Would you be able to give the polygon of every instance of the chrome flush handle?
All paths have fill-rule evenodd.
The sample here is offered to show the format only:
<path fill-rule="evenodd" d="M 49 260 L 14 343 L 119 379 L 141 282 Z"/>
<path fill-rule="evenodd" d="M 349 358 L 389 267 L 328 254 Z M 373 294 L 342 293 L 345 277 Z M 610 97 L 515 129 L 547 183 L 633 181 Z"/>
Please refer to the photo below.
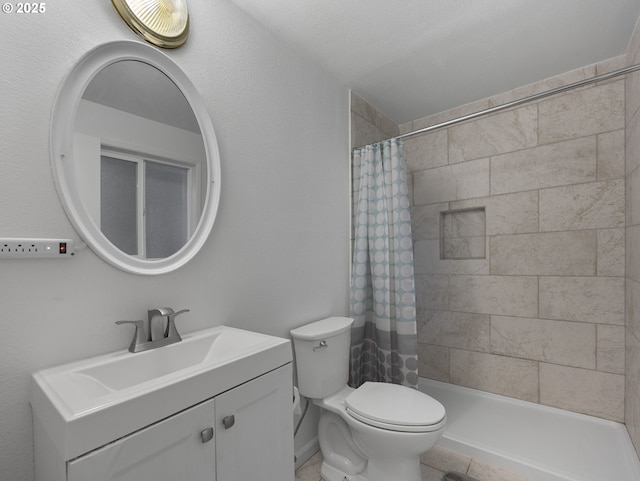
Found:
<path fill-rule="evenodd" d="M 314 352 L 320 349 L 328 347 L 326 340 L 321 340 L 323 341 L 320 341 L 319 345 L 315 347 L 313 347 L 313 350 Z"/>

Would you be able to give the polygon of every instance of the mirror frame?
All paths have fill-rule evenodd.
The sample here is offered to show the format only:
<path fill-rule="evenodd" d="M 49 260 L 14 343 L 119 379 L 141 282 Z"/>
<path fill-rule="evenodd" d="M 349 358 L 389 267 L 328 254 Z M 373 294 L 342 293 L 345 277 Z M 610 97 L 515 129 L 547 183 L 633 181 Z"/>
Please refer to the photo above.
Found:
<path fill-rule="evenodd" d="M 63 82 L 56 97 L 52 113 L 50 135 L 50 158 L 55 186 L 66 213 L 80 237 L 105 261 L 126 272 L 144 275 L 152 275 L 168 273 L 186 264 L 201 248 L 210 234 L 217 213 L 220 196 L 220 159 L 217 141 L 211 120 L 203 99 L 186 74 L 166 55 L 153 47 L 140 42 L 128 41 L 115 41 L 97 46 L 85 54 L 74 66 Z M 207 192 L 201 216 L 193 234 L 185 245 L 172 256 L 162 259 L 142 259 L 125 254 L 109 241 L 92 219 L 82 204 L 76 182 L 73 154 L 73 139 L 76 113 L 83 94 L 94 77 L 107 66 L 123 60 L 141 61 L 155 67 L 171 79 L 182 93 L 192 109 L 200 128 L 206 155 Z"/>

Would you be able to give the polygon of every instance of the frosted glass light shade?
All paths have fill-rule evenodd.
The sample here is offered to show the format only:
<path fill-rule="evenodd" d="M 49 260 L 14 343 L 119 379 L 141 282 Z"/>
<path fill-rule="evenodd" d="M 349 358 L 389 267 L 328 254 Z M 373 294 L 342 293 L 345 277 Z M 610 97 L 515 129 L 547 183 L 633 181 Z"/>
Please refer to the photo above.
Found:
<path fill-rule="evenodd" d="M 128 26 L 150 43 L 165 48 L 176 48 L 184 44 L 188 37 L 189 25 L 189 18 L 186 0 L 112 0 L 113 5 Z"/>

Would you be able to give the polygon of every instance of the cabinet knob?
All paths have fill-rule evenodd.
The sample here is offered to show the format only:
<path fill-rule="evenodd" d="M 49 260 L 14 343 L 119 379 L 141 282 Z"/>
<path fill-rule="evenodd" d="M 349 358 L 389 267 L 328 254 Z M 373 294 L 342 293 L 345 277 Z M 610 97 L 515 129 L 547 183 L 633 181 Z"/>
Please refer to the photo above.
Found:
<path fill-rule="evenodd" d="M 210 427 L 203 430 L 200 432 L 202 443 L 206 443 L 212 440 L 214 435 L 214 428 Z"/>
<path fill-rule="evenodd" d="M 235 423 L 235 416 L 233 415 L 228 416 L 224 417 L 222 421 L 225 428 L 226 429 L 228 429 L 232 427 Z"/>

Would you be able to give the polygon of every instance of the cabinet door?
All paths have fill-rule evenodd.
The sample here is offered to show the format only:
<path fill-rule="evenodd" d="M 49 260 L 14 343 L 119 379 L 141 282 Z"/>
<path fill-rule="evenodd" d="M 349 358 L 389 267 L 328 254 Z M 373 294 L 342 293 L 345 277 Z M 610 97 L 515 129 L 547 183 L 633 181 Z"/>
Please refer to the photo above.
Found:
<path fill-rule="evenodd" d="M 293 423 L 292 402 L 292 372 L 291 363 L 283 367 L 262 376 L 220 395 L 216 399 L 216 429 L 217 481 L 294 481 Z"/>
<path fill-rule="evenodd" d="M 175 481 L 179 480 L 198 481 L 215 481 L 215 439 L 208 440 L 202 432 L 214 425 L 214 400 L 210 400 L 180 413 L 68 463 L 68 481 Z"/>

